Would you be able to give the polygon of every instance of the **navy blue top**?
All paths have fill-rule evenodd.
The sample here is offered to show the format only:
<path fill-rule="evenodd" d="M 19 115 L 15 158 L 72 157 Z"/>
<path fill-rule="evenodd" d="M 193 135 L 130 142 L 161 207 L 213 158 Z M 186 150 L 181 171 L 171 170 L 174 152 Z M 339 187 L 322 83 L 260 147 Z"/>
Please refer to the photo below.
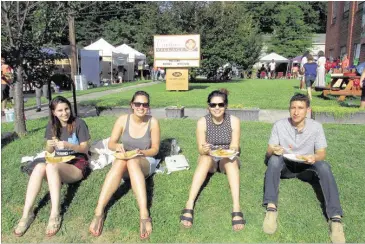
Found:
<path fill-rule="evenodd" d="M 317 63 L 313 63 L 315 62 L 311 63 L 308 63 L 304 64 L 305 72 L 305 76 L 316 76 L 317 74 Z"/>

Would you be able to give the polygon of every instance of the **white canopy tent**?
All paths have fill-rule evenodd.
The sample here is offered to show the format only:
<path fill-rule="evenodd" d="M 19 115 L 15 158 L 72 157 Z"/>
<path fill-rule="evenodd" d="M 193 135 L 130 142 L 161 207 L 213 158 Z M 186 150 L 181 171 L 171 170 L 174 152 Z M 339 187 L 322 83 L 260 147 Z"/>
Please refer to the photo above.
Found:
<path fill-rule="evenodd" d="M 124 54 L 119 51 L 112 45 L 102 38 L 100 38 L 100 39 L 86 47 L 84 49 L 88 50 L 92 50 L 99 51 L 99 56 L 102 57 L 100 67 L 99 74 L 101 70 L 102 77 L 100 78 L 107 78 L 107 80 L 109 76 L 105 74 L 111 73 L 110 74 L 110 80 L 113 80 L 113 69 L 117 69 L 119 65 L 120 66 L 124 66 L 128 64 L 127 63 L 128 55 Z"/>
<path fill-rule="evenodd" d="M 290 60 L 280 55 L 273 52 L 269 54 L 259 59 L 261 60 L 259 60 L 261 63 L 266 62 L 270 62 L 274 59 L 275 62 L 278 63 L 289 63 Z"/>
<path fill-rule="evenodd" d="M 139 61 L 145 61 L 146 59 L 146 55 L 134 49 L 126 44 L 122 44 L 122 45 L 116 47 L 116 50 L 121 53 L 126 54 L 128 55 L 127 64 L 127 71 L 125 75 L 124 74 L 124 79 L 129 80 L 133 80 L 134 78 L 134 72 L 136 64 L 138 64 Z"/>

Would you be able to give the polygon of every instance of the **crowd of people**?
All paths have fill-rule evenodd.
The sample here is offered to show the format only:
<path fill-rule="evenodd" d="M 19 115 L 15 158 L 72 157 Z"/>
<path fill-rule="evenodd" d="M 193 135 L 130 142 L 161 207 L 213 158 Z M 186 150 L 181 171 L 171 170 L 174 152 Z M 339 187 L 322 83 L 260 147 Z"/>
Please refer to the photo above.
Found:
<path fill-rule="evenodd" d="M 309 174 L 314 183 L 319 183 L 323 191 L 325 207 L 331 233 L 331 240 L 336 243 L 345 243 L 342 219 L 343 213 L 340 204 L 337 186 L 329 164 L 325 161 L 327 144 L 324 132 L 321 124 L 306 117 L 311 102 L 306 95 L 296 94 L 290 99 L 289 106 L 290 117 L 277 121 L 273 126 L 266 153 L 267 168 L 264 181 L 263 205 L 267 211 L 263 223 L 263 231 L 268 234 L 273 234 L 277 228 L 279 183 L 281 178 L 304 178 Z M 132 114 L 123 114 L 115 122 L 108 145 L 110 150 L 118 152 L 123 158 L 116 158 L 105 178 L 94 212 L 94 217 L 89 227 L 89 232 L 94 236 L 101 236 L 106 218 L 106 206 L 119 186 L 122 178 L 130 180 L 139 207 L 140 239 L 148 239 L 152 232 L 152 220 L 147 207 L 146 178 L 153 174 L 157 164 L 156 157 L 160 148 L 160 128 L 158 120 L 150 114 L 150 95 L 144 91 L 136 91 L 130 102 Z M 30 173 L 22 216 L 14 230 L 14 235 L 23 236 L 36 217 L 32 210 L 44 179 L 47 179 L 51 200 L 51 210 L 45 234 L 50 237 L 58 232 L 62 223 L 62 217 L 60 211 L 61 184 L 73 183 L 85 179 L 86 169 L 88 167 L 90 134 L 86 122 L 73 115 L 70 102 L 64 97 L 58 96 L 53 98 L 49 106 L 51 112 L 45 134 L 47 153 L 74 155 L 68 162 L 53 163 L 39 162 Z M 223 89 L 213 91 L 208 95 L 207 102 L 208 113 L 197 121 L 196 136 L 198 160 L 187 201 L 180 217 L 180 223 L 183 227 L 192 228 L 194 221 L 194 209 L 199 191 L 208 174 L 218 172 L 226 174 L 232 198 L 232 229 L 237 232 L 245 228 L 246 221 L 240 206 L 240 186 L 242 185 L 239 172 L 241 163 L 240 156 L 241 150 L 240 141 L 241 135 L 239 118 L 227 113 L 228 99 L 228 90 Z M 228 157 L 220 157 L 211 153 L 215 150 L 229 150 L 235 153 Z M 302 162 L 286 157 L 284 153 L 298 154 Z M 130 151 L 135 151 L 135 157 L 126 157 Z M 109 218 L 116 218 L 112 214 Z"/>

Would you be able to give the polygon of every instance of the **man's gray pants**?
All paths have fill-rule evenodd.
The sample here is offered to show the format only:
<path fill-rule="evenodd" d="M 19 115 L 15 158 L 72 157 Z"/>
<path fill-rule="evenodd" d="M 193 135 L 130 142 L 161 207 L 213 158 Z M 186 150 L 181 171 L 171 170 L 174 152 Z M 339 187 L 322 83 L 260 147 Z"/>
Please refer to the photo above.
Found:
<path fill-rule="evenodd" d="M 319 179 L 319 183 L 321 187 L 324 198 L 326 212 L 328 218 L 338 215 L 342 217 L 343 213 L 340 203 L 337 185 L 329 164 L 324 161 L 319 161 L 311 165 L 289 161 L 280 156 L 272 155 L 267 162 L 267 169 L 265 174 L 264 187 L 264 196 L 263 205 L 267 205 L 269 203 L 278 204 L 279 183 L 281 178 L 285 178 L 287 179 L 296 177 L 305 180 L 309 173 Z"/>
<path fill-rule="evenodd" d="M 48 100 L 48 84 L 46 85 L 41 86 L 43 87 L 37 88 L 35 85 L 36 99 L 37 108 L 41 108 L 41 102 L 42 90 L 43 92 L 43 96 L 47 98 Z"/>

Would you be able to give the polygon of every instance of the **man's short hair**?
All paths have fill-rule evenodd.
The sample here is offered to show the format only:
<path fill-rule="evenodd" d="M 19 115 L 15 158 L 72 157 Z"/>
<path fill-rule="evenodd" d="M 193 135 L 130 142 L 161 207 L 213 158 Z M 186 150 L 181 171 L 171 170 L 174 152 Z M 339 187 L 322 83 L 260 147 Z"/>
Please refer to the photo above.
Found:
<path fill-rule="evenodd" d="M 303 94 L 298 93 L 294 95 L 290 100 L 290 104 L 291 106 L 292 102 L 297 101 L 301 101 L 306 103 L 307 108 L 310 107 L 310 101 L 308 97 L 309 96 L 307 96 Z"/>

